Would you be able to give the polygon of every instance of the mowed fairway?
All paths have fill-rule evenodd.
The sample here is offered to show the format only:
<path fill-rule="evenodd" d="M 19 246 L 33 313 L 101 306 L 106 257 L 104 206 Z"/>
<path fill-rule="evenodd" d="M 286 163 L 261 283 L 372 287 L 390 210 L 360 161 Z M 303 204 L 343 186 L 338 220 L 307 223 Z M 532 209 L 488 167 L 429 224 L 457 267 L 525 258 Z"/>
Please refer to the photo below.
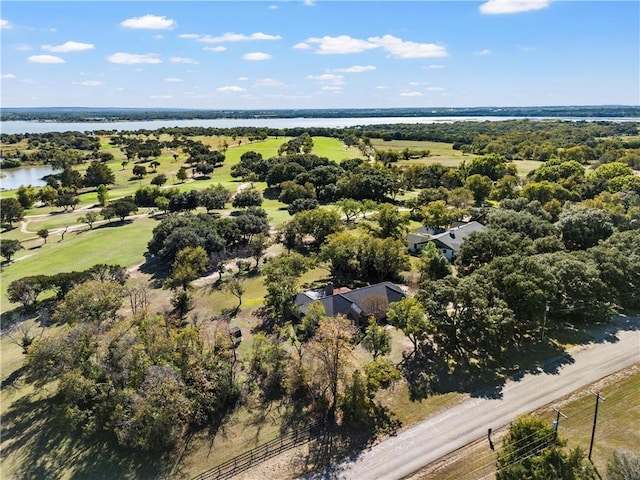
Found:
<path fill-rule="evenodd" d="M 130 267 L 145 262 L 144 254 L 153 229 L 159 222 L 152 218 L 137 218 L 129 223 L 122 225 L 118 222 L 95 228 L 91 231 L 85 230 L 79 232 L 71 231 L 66 234 L 63 241 L 59 242 L 59 235 L 49 239 L 46 245 L 21 252 L 22 256 L 12 263 L 3 267 L 2 272 L 1 308 L 3 313 L 16 306 L 7 300 L 7 286 L 13 281 L 28 276 L 41 274 L 48 275 L 68 271 L 80 271 L 99 263 L 116 264 L 126 267 Z"/>

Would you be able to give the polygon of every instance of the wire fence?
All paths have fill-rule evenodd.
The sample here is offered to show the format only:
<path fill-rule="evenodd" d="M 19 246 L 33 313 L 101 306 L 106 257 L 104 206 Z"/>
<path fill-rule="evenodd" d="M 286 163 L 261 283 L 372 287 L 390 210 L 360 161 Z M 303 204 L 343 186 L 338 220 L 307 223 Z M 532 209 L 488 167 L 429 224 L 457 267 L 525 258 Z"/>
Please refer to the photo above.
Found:
<path fill-rule="evenodd" d="M 206 471 L 193 478 L 193 480 L 210 480 L 214 479 L 219 480 L 229 479 L 247 470 L 252 467 L 281 453 L 292 448 L 305 444 L 321 434 L 324 430 L 324 422 L 318 422 L 301 429 L 297 429 L 248 451 L 229 460 Z"/>

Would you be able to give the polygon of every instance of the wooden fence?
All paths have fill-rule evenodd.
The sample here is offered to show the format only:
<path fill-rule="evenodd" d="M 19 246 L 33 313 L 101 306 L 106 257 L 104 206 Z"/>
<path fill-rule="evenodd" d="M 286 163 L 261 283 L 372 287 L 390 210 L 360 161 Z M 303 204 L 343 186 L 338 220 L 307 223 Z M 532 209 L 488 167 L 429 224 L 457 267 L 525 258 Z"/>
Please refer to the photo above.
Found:
<path fill-rule="evenodd" d="M 193 478 L 193 480 L 210 480 L 214 479 L 219 480 L 229 479 L 270 458 L 274 457 L 282 452 L 308 442 L 318 435 L 323 431 L 324 423 L 318 422 L 302 429 L 295 430 L 259 446 L 206 471 Z"/>

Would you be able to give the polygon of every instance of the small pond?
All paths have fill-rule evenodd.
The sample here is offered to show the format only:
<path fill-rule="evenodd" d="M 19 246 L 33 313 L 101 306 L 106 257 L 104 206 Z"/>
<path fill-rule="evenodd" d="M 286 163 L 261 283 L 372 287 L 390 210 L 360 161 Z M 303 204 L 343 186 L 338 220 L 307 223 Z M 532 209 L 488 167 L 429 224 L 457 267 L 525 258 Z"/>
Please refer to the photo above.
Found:
<path fill-rule="evenodd" d="M 60 170 L 56 170 L 49 166 L 32 166 L 28 167 L 22 167 L 6 169 L 1 169 L 0 188 L 3 190 L 10 190 L 18 188 L 21 185 L 31 185 L 35 187 L 40 187 L 46 185 L 46 181 L 42 179 L 45 176 L 60 172 Z"/>

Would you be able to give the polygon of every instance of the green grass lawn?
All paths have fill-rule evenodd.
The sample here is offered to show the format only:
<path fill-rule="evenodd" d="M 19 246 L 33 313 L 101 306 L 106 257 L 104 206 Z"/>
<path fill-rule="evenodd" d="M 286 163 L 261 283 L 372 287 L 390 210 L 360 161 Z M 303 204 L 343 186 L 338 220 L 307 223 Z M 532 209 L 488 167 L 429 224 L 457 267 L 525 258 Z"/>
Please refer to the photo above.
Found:
<path fill-rule="evenodd" d="M 64 271 L 83 270 L 97 263 L 117 264 L 128 267 L 144 262 L 144 253 L 151 238 L 151 231 L 157 224 L 157 220 L 149 218 L 139 218 L 122 226 L 118 221 L 96 228 L 92 231 L 68 232 L 61 243 L 59 237 L 49 238 L 47 244 L 28 250 L 22 250 L 16 256 L 16 261 L 2 268 L 1 312 L 7 311 L 15 306 L 9 303 L 6 294 L 7 286 L 13 281 L 26 276 L 41 274 L 49 275 Z"/>

